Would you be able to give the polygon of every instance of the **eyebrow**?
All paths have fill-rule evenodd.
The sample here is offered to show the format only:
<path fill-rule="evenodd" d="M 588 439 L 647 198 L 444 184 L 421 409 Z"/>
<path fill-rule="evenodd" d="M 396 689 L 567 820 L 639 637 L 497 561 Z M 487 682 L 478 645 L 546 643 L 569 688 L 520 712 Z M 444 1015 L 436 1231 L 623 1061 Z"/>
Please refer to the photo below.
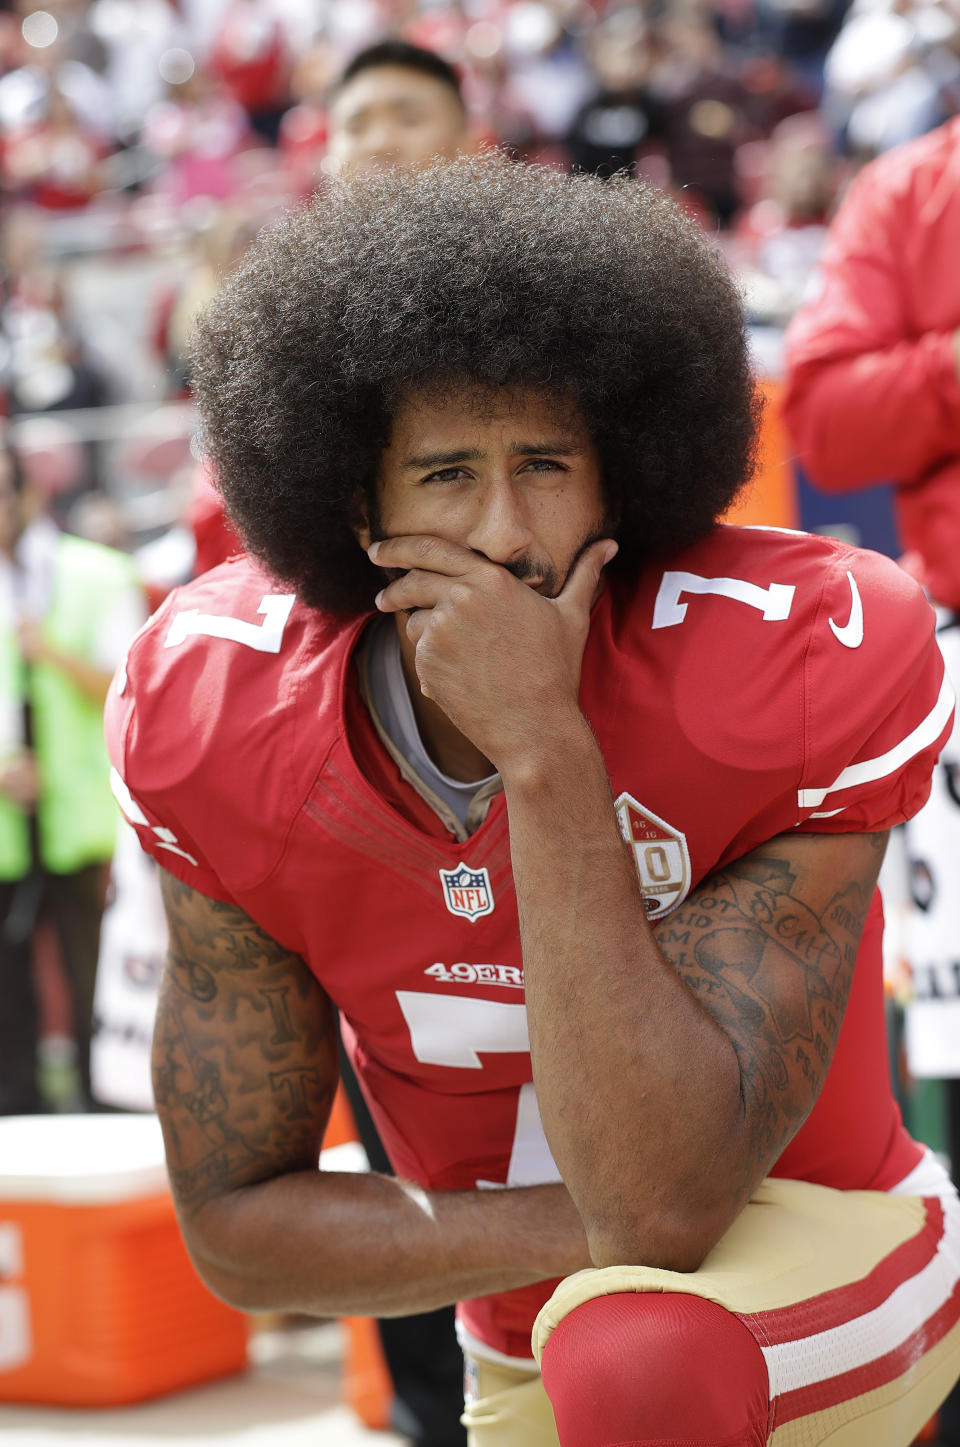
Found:
<path fill-rule="evenodd" d="M 419 469 L 430 467 L 449 466 L 460 462 L 484 460 L 486 454 L 477 448 L 432 452 L 407 458 L 400 465 L 407 469 Z M 509 454 L 517 456 L 537 456 L 548 455 L 569 457 L 583 454 L 584 448 L 571 443 L 554 440 L 547 440 L 537 443 L 516 442 L 509 445 Z"/>
<path fill-rule="evenodd" d="M 372 113 L 380 109 L 390 110 L 411 114 L 421 112 L 426 108 L 423 100 L 417 96 L 394 96 L 366 101 L 351 109 L 347 106 L 342 115 L 342 123 L 347 124 L 360 120 L 364 120 Z"/>

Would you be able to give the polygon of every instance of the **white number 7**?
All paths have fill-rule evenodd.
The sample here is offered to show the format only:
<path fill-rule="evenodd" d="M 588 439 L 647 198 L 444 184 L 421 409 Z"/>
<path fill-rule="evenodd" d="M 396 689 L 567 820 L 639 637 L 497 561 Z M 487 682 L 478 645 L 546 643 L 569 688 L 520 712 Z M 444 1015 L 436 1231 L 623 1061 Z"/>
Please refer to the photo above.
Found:
<path fill-rule="evenodd" d="M 796 586 L 772 583 L 765 589 L 741 579 L 724 577 L 707 577 L 684 571 L 667 571 L 663 575 L 655 603 L 652 629 L 659 629 L 678 625 L 684 621 L 688 605 L 679 601 L 682 593 L 701 595 L 711 594 L 728 597 L 760 611 L 765 621 L 781 621 L 789 617 Z"/>
<path fill-rule="evenodd" d="M 397 999 L 409 1030 L 414 1056 L 423 1063 L 468 1069 L 483 1069 L 479 1053 L 527 1053 L 530 1048 L 525 1005 L 469 997 L 410 991 L 396 991 Z M 544 1133 L 533 1083 L 520 1086 L 512 1147 L 506 1183 L 477 1180 L 478 1187 L 512 1187 L 559 1182 L 561 1178 Z"/>
<path fill-rule="evenodd" d="M 258 624 L 242 620 L 229 615 L 217 615 L 202 613 L 197 609 L 181 610 L 174 615 L 164 643 L 165 648 L 181 644 L 188 636 L 199 635 L 229 640 L 261 652 L 276 654 L 280 651 L 284 629 L 295 602 L 295 595 L 266 594 L 261 600 L 257 612 L 264 615 L 264 623 Z"/>

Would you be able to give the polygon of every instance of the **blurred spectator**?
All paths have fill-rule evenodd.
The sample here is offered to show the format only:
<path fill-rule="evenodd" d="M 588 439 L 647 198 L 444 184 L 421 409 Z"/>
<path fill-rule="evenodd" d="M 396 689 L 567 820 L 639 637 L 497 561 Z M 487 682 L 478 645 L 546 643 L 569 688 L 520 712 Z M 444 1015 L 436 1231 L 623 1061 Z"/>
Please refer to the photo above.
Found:
<path fill-rule="evenodd" d="M 20 126 L 9 128 L 0 140 L 0 179 L 4 188 L 13 198 L 51 210 L 69 210 L 86 206 L 101 190 L 101 163 L 110 150 L 101 133 L 84 124 L 61 88 L 53 82 L 49 87 L 41 105 L 34 112 L 33 118 Z"/>
<path fill-rule="evenodd" d="M 78 407 L 99 407 L 110 399 L 110 385 L 106 370 L 87 340 L 69 304 L 64 283 L 64 268 L 43 257 L 41 226 L 27 210 L 10 214 L 0 234 L 0 403 L 7 412 L 46 412 Z"/>
<path fill-rule="evenodd" d="M 732 254 L 745 287 L 747 311 L 752 321 L 781 326 L 788 322 L 803 298 L 827 238 L 827 221 L 838 190 L 840 171 L 816 112 L 782 121 L 765 149 L 767 168 L 760 197 L 738 217 Z"/>
<path fill-rule="evenodd" d="M 663 154 L 665 137 L 665 117 L 650 85 L 656 59 L 652 35 L 643 18 L 623 16 L 620 23 L 599 28 L 588 50 L 598 88 L 579 110 L 564 141 L 574 169 L 607 176 L 621 170 L 634 170 L 642 158 L 658 148 Z"/>
<path fill-rule="evenodd" d="M 56 927 L 63 966 L 72 992 L 82 1102 L 91 1106 L 89 1060 L 93 997 L 106 866 L 113 850 L 117 822 L 108 784 L 109 767 L 102 737 L 102 708 L 110 678 L 146 613 L 131 561 L 121 554 L 60 533 L 44 512 L 44 500 L 24 477 L 17 455 L 6 443 L 0 449 L 0 989 L 0 1113 L 33 1112 L 43 1107 L 37 1083 L 38 1020 L 32 973 L 31 944 L 36 924 L 47 919 Z"/>
<path fill-rule="evenodd" d="M 572 23 L 576 7 L 562 3 L 534 3 L 530 0 L 498 7 L 504 65 L 502 90 L 497 103 L 502 141 L 530 161 L 560 164 L 566 159 L 562 144 L 581 108 L 597 88 L 588 57 Z M 629 26 L 637 6 L 625 6 L 623 12 Z M 611 23 L 619 25 L 619 12 L 615 11 Z"/>
<path fill-rule="evenodd" d="M 0 81 L 0 131 L 26 127 L 41 119 L 52 87 L 63 93 L 73 114 L 82 125 L 107 140 L 114 136 L 113 96 L 109 85 L 101 73 L 107 56 L 102 46 L 87 24 L 87 5 L 49 3 L 42 9 L 26 0 L 17 6 L 18 29 L 6 37 L 11 43 L 9 59 L 12 63 Z"/>
<path fill-rule="evenodd" d="M 112 400 L 112 383 L 108 367 L 88 339 L 66 297 L 63 267 L 45 259 L 37 214 L 21 210 L 9 215 L 0 234 L 0 410 L 12 415 L 53 413 L 72 409 L 98 407 Z M 73 499 L 99 480 L 99 452 L 95 442 L 83 442 L 67 424 L 46 424 L 40 419 L 33 423 L 30 443 L 24 435 L 21 447 L 27 469 L 40 481 L 60 520 Z"/>
<path fill-rule="evenodd" d="M 281 119 L 290 102 L 291 49 L 279 8 L 265 0 L 229 0 L 218 27 L 209 59 L 209 70 L 244 109 L 254 130 L 261 139 L 272 145 L 276 143 Z"/>
<path fill-rule="evenodd" d="M 955 93 L 960 75 L 960 15 L 951 0 L 854 0 L 844 25 L 826 61 L 824 111 L 846 150 L 867 159 L 924 133 L 946 120 L 956 110 Z"/>
<path fill-rule="evenodd" d="M 151 329 L 154 345 L 167 373 L 170 395 L 184 398 L 188 392 L 189 377 L 186 357 L 187 341 L 197 313 L 216 291 L 222 278 L 241 257 L 256 233 L 257 222 L 246 207 L 236 204 L 228 204 L 206 218 L 196 234 L 193 261 L 185 266 L 181 284 L 164 291 L 156 300 Z"/>
<path fill-rule="evenodd" d="M 437 157 L 452 157 L 469 146 L 468 118 L 455 70 L 440 56 L 400 40 L 388 39 L 360 52 L 347 66 L 332 90 L 329 111 L 328 155 L 332 171 L 349 176 L 387 165 L 422 165 Z"/>
<path fill-rule="evenodd" d="M 170 86 L 166 99 L 156 102 L 146 114 L 140 144 L 162 167 L 155 184 L 173 207 L 180 207 L 200 196 L 221 200 L 234 196 L 241 187 L 235 159 L 256 142 L 243 106 L 229 94 L 221 83 L 212 79 L 187 51 L 180 51 L 169 69 Z"/>
<path fill-rule="evenodd" d="M 763 50 L 782 59 L 806 93 L 806 105 L 816 105 L 822 91 L 824 67 L 828 53 L 842 24 L 850 0 L 756 0 L 755 38 Z"/>
<path fill-rule="evenodd" d="M 956 120 L 865 168 L 852 184 L 836 216 L 820 267 L 819 294 L 795 317 L 788 335 L 789 372 L 785 415 L 810 478 L 825 490 L 838 491 L 886 480 L 896 481 L 899 528 L 913 570 L 938 602 L 960 610 L 960 376 L 960 120 Z"/>
<path fill-rule="evenodd" d="M 672 182 L 675 190 L 695 193 L 694 199 L 705 204 L 709 218 L 726 226 L 739 208 L 740 198 L 736 182 L 736 153 L 739 146 L 761 134 L 750 111 L 753 96 L 727 62 L 716 28 L 705 17 L 667 17 L 660 26 L 659 45 L 662 57 L 655 73 L 656 93 L 661 106 Z"/>
<path fill-rule="evenodd" d="M 177 64 L 178 55 L 189 49 L 187 29 L 170 0 L 93 0 L 89 10 L 90 29 L 103 47 L 104 59 L 103 74 L 109 88 L 114 131 L 122 143 L 129 144 L 136 140 L 148 109 L 165 95 L 166 87 L 164 72 Z"/>

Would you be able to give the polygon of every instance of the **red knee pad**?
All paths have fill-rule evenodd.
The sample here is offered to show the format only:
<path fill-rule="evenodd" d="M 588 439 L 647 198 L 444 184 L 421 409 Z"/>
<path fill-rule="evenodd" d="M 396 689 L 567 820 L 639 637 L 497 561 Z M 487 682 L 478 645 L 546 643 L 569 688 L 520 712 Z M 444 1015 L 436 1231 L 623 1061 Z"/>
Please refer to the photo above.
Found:
<path fill-rule="evenodd" d="M 543 1382 L 553 1407 L 562 1447 L 733 1447 L 761 1447 L 767 1441 L 769 1406 L 767 1369 L 759 1347 L 747 1328 L 724 1308 L 695 1296 L 652 1293 L 626 1293 L 595 1298 L 574 1310 L 552 1333 L 542 1357 Z"/>

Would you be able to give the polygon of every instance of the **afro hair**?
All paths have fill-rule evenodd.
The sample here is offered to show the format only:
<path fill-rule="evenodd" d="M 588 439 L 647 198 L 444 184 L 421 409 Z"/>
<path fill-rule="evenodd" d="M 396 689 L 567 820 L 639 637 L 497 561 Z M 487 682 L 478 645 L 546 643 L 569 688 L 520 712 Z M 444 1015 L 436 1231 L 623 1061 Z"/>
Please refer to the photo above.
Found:
<path fill-rule="evenodd" d="M 649 557 L 685 546 L 710 530 L 751 473 L 758 404 L 750 370 L 740 300 L 724 263 L 702 234 L 663 193 L 623 175 L 607 180 L 538 169 L 489 154 L 327 185 L 305 206 L 262 235 L 199 319 L 191 350 L 203 445 L 244 545 L 309 604 L 343 616 L 368 609 L 383 580 L 357 543 L 354 528 L 376 514 L 376 473 L 398 403 L 417 389 L 536 387 L 580 411 L 599 453 L 608 508 L 621 549 L 613 567 L 621 576 L 636 576 Z"/>

